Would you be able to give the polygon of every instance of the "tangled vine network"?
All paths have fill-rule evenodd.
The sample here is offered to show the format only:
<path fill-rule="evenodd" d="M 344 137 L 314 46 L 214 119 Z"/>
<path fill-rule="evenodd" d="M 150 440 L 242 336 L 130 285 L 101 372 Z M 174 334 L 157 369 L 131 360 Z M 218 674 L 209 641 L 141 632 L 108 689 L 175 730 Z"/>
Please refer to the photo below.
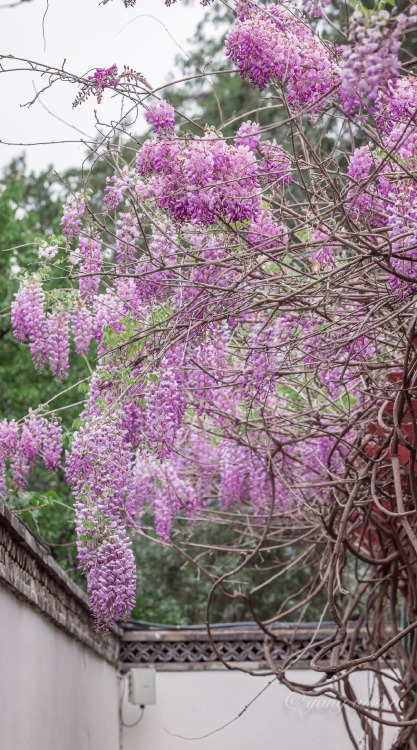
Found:
<path fill-rule="evenodd" d="M 67 376 L 69 338 L 82 356 L 96 340 L 98 356 L 79 423 L 65 457 L 66 477 L 76 499 L 79 562 L 86 574 L 93 615 L 103 629 L 128 616 L 135 599 L 135 568 L 130 535 L 140 529 L 144 507 L 153 509 L 157 537 L 174 544 L 213 581 L 206 612 L 210 633 L 210 606 L 217 593 L 243 601 L 265 636 L 265 652 L 270 672 L 291 689 L 306 695 L 325 695 L 341 701 L 346 722 L 349 706 L 359 713 L 367 749 L 382 749 L 382 726 L 397 727 L 396 749 L 417 748 L 417 457 L 417 86 L 415 62 L 405 43 L 416 27 L 416 6 L 346 9 L 340 15 L 339 44 L 321 38 L 331 9 L 328 0 L 305 0 L 302 11 L 289 3 L 238 0 L 228 5 L 235 18 L 225 40 L 225 75 L 237 73 L 265 95 L 262 103 L 273 113 L 273 125 L 261 126 L 256 112 L 235 122 L 235 137 L 225 137 L 214 122 L 205 127 L 182 116 L 134 70 L 99 69 L 87 80 L 30 61 L 27 69 L 79 86 L 76 105 L 92 94 L 100 100 L 107 88 L 143 110 L 153 133 L 124 157 L 114 138 L 102 150 L 112 168 L 100 210 L 94 210 L 88 186 L 69 197 L 62 215 L 62 239 L 39 245 L 39 270 L 24 274 L 11 310 L 15 338 L 30 347 L 35 368 L 50 367 L 59 382 Z M 0 491 L 5 499 L 11 487 L 24 487 L 30 470 L 42 457 L 51 471 L 61 460 L 62 426 L 40 406 L 20 422 L 0 422 Z M 305 686 L 290 670 L 305 653 L 289 649 L 283 663 L 274 658 L 275 624 L 291 616 L 306 621 L 310 606 L 327 591 L 322 618 L 334 621 L 334 635 L 321 639 L 317 628 L 311 665 L 317 680 Z M 276 588 L 287 571 L 311 564 L 313 572 L 307 583 L 265 618 L 256 611 L 256 591 Z M 210 564 L 210 550 L 190 544 L 195 523 L 219 523 L 232 531 L 231 540 L 217 550 L 229 562 L 216 570 Z M 380 699 L 358 704 L 354 676 L 366 672 Z M 244 583 L 244 570 L 252 566 L 264 576 L 256 588 Z M 50 282 L 64 270 L 68 282 L 58 293 L 50 291 Z M 280 143 L 267 137 L 275 126 L 283 134 Z M 10 69 L 10 58 L 2 58 L 2 70 Z"/>

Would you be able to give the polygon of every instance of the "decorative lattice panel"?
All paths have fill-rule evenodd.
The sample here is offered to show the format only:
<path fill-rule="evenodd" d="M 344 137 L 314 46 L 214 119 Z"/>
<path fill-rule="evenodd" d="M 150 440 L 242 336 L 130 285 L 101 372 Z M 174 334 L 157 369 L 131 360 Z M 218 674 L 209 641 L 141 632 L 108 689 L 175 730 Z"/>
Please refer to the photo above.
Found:
<path fill-rule="evenodd" d="M 127 665 L 138 664 L 169 665 L 194 665 L 215 664 L 219 660 L 204 629 L 191 631 L 133 631 L 125 632 L 119 646 L 119 663 Z M 323 639 L 335 632 L 326 627 L 315 633 L 313 628 L 301 628 L 298 632 L 289 627 L 277 631 L 276 638 L 272 648 L 272 655 L 275 663 L 288 663 L 288 659 L 298 660 L 298 666 L 306 665 L 321 649 Z M 217 630 L 214 635 L 216 647 L 224 660 L 230 663 L 265 663 L 264 638 L 261 631 L 229 631 L 224 632 Z M 358 658 L 369 652 L 365 632 L 357 641 L 349 658 Z M 340 659 L 346 658 L 350 645 L 350 638 L 340 651 Z"/>

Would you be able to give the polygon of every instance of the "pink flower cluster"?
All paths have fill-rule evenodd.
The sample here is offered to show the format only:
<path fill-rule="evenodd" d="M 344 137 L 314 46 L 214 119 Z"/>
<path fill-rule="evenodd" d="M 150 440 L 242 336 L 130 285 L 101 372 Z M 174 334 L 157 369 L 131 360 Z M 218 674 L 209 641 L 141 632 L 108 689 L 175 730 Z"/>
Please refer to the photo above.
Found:
<path fill-rule="evenodd" d="M 129 211 L 125 213 L 120 212 L 117 221 L 116 237 L 117 241 L 116 245 L 117 251 L 117 261 L 120 265 L 129 269 L 135 261 L 135 255 L 139 248 L 140 231 L 139 229 L 138 218 L 134 212 Z"/>
<path fill-rule="evenodd" d="M 379 127 L 383 132 L 390 129 L 395 124 L 409 122 L 417 110 L 417 80 L 411 76 L 399 78 L 395 86 L 390 80 L 385 88 L 380 90 L 376 105 L 376 121 Z"/>
<path fill-rule="evenodd" d="M 93 335 L 99 345 L 98 350 L 99 356 L 103 356 L 107 348 L 103 339 L 104 333 L 106 328 L 117 334 L 125 331 L 125 326 L 123 322 L 125 315 L 123 301 L 112 289 L 107 289 L 105 293 L 98 295 L 93 306 L 94 312 Z"/>
<path fill-rule="evenodd" d="M 283 250 L 288 240 L 288 234 L 287 229 L 284 224 L 273 219 L 272 215 L 267 213 L 263 213 L 260 218 L 251 222 L 247 236 L 247 240 L 250 246 L 257 248 L 262 252 L 272 251 L 276 249 Z"/>
<path fill-rule="evenodd" d="M 100 272 L 102 264 L 102 259 L 101 244 L 96 236 L 86 236 L 80 233 L 78 245 L 78 249 L 76 255 L 82 261 L 79 268 L 79 272 L 81 277 L 79 282 L 80 294 L 82 299 L 91 303 L 97 295 L 100 282 Z"/>
<path fill-rule="evenodd" d="M 76 522 L 80 567 L 87 572 L 88 589 L 91 595 L 92 610 L 99 624 L 108 627 L 113 625 L 116 618 L 122 619 L 128 615 L 133 605 L 135 589 L 135 567 L 133 554 L 124 527 L 131 519 L 131 512 L 128 502 L 133 487 L 132 452 L 123 430 L 114 414 L 113 418 L 104 419 L 100 417 L 94 421 L 87 421 L 85 428 L 75 435 L 71 453 L 67 458 L 66 476 L 76 498 Z"/>
<path fill-rule="evenodd" d="M 100 105 L 105 88 L 111 88 L 115 89 L 121 82 L 124 78 L 128 83 L 132 82 L 142 85 L 149 89 L 151 88 L 148 82 L 140 73 L 125 65 L 123 71 L 118 71 L 117 65 L 113 64 L 110 68 L 97 68 L 92 76 L 88 76 L 87 82 L 82 87 L 73 103 L 74 108 L 87 100 L 92 93 L 96 97 Z M 131 5 L 135 5 L 135 0 L 124 0 L 125 6 Z"/>
<path fill-rule="evenodd" d="M 352 113 L 358 105 L 367 104 L 372 113 L 379 94 L 389 83 L 393 85 L 397 80 L 400 66 L 398 55 L 403 33 L 408 23 L 407 17 L 403 14 L 397 15 L 394 26 L 390 22 L 390 14 L 386 11 L 382 10 L 366 20 L 359 10 L 353 13 L 352 46 L 345 48 L 343 55 L 344 60 L 341 69 L 341 84 L 340 93 L 346 113 Z"/>
<path fill-rule="evenodd" d="M 218 220 L 233 221 L 243 221 L 259 215 L 261 208 L 261 197 L 257 177 L 257 165 L 255 156 L 251 151 L 229 145 L 213 133 L 208 133 L 204 137 L 182 142 L 170 140 L 148 141 L 139 151 L 137 161 L 139 175 L 143 178 L 147 177 L 147 189 L 145 195 L 154 197 L 161 208 L 165 209 L 176 221 L 212 224 Z"/>
<path fill-rule="evenodd" d="M 134 605 L 136 584 L 136 574 L 135 561 L 130 542 L 124 530 L 116 521 L 106 522 L 99 514 L 95 505 L 91 504 L 78 510 L 78 540 L 77 547 L 80 567 L 87 575 L 87 589 L 90 594 L 90 607 L 99 627 L 105 630 L 114 626 L 116 621 L 127 619 Z"/>
<path fill-rule="evenodd" d="M 64 304 L 55 302 L 50 312 L 46 311 L 45 296 L 39 276 L 35 276 L 22 281 L 12 305 L 12 323 L 14 335 L 21 343 L 29 345 L 35 367 L 40 371 L 49 362 L 53 374 L 59 382 L 67 376 L 69 367 L 69 314 Z M 92 312 L 81 299 L 91 299 L 91 294 L 87 294 L 87 289 L 91 290 L 97 277 L 88 276 L 80 279 L 80 301 L 73 307 L 71 319 L 73 336 L 76 352 L 83 355 L 87 354 L 92 336 L 93 317 Z M 87 259 L 83 262 L 84 267 L 91 268 L 91 261 Z M 86 240 L 86 246 L 91 247 Z"/>
<path fill-rule="evenodd" d="M 14 334 L 18 341 L 22 343 L 35 342 L 39 337 L 43 327 L 44 311 L 44 299 L 45 297 L 39 277 L 36 276 L 32 278 L 25 278 L 22 282 L 16 295 L 11 307 L 11 315 Z"/>
<path fill-rule="evenodd" d="M 244 2 L 237 2 L 238 19 L 226 38 L 227 56 L 236 64 L 242 78 L 247 78 L 262 91 L 271 81 L 285 83 L 287 102 L 295 108 L 316 103 L 317 107 L 338 81 L 336 66 L 329 48 L 315 36 L 307 26 L 286 9 L 272 3 L 263 8 Z"/>
<path fill-rule="evenodd" d="M 23 280 L 12 304 L 12 323 L 14 334 L 21 343 L 28 343 L 31 351 L 34 364 L 37 369 L 42 369 L 48 361 L 57 380 L 61 380 L 66 377 L 68 370 L 68 313 L 60 303 L 47 315 L 44 304 L 45 297 L 39 277 L 35 276 Z"/>
<path fill-rule="evenodd" d="M 155 526 L 159 537 L 167 541 L 169 540 L 173 519 L 179 514 L 192 518 L 200 503 L 192 483 L 184 470 L 187 460 L 171 461 L 162 464 L 151 458 L 138 456 L 134 469 L 137 486 L 137 493 L 153 507 L 155 515 Z"/>
<path fill-rule="evenodd" d="M 187 403 L 181 371 L 181 350 L 167 353 L 164 367 L 158 374 L 155 381 L 150 380 L 144 392 L 144 397 L 146 404 L 146 431 L 144 436 L 153 448 L 156 456 L 160 458 L 166 458 L 170 456 L 176 435 L 182 423 Z"/>
<path fill-rule="evenodd" d="M 323 11 L 324 7 L 330 4 L 330 0 L 303 0 L 303 8 L 307 14 L 314 18 L 318 19 L 323 17 Z"/>
<path fill-rule="evenodd" d="M 124 167 L 120 175 L 114 175 L 106 178 L 106 183 L 104 205 L 105 210 L 116 209 L 122 200 L 126 191 L 131 188 L 134 188 L 135 181 L 133 172 L 126 167 Z"/>
<path fill-rule="evenodd" d="M 0 499 L 5 501 L 7 493 L 7 471 L 10 470 L 10 484 L 12 488 L 22 489 L 27 486 L 30 471 L 39 461 L 42 456 L 47 469 L 57 471 L 60 463 L 62 448 L 62 429 L 59 423 L 54 421 L 50 422 L 43 417 L 30 412 L 27 418 L 20 426 L 13 420 L 0 422 Z"/>
<path fill-rule="evenodd" d="M 120 77 L 118 73 L 117 67 L 114 63 L 109 69 L 97 68 L 93 75 L 88 77 L 88 82 L 84 84 L 73 103 L 73 108 L 86 101 L 88 97 L 92 94 L 97 98 L 98 103 L 101 103 L 104 91 L 107 88 L 115 88 L 120 82 Z"/>
<path fill-rule="evenodd" d="M 244 121 L 238 130 L 235 138 L 235 142 L 237 147 L 241 146 L 245 146 L 251 151 L 255 151 L 257 147 L 260 140 L 260 128 L 257 123 L 253 123 L 249 121 Z"/>
<path fill-rule="evenodd" d="M 69 240 L 76 238 L 79 234 L 86 207 L 85 197 L 81 193 L 77 193 L 73 196 L 70 196 L 64 205 L 61 223 L 64 235 L 68 236 Z"/>
<path fill-rule="evenodd" d="M 92 337 L 93 316 L 89 308 L 82 304 L 78 304 L 73 308 L 72 315 L 72 331 L 76 354 L 87 355 Z"/>
<path fill-rule="evenodd" d="M 150 104 L 145 116 L 146 121 L 153 126 L 154 132 L 160 135 L 164 135 L 173 134 L 175 120 L 173 108 L 167 102 L 162 100 L 163 101 L 155 101 Z"/>
<path fill-rule="evenodd" d="M 69 345 L 68 341 L 69 333 L 69 313 L 64 309 L 58 307 L 48 314 L 45 321 L 48 352 L 48 357 L 52 372 L 58 381 L 63 379 L 67 376 L 69 367 Z"/>

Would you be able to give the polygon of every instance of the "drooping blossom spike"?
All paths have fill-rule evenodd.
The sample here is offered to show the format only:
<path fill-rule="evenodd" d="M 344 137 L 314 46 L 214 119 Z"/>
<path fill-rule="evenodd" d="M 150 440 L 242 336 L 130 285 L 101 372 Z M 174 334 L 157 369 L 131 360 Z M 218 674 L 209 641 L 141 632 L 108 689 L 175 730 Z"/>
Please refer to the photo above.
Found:
<path fill-rule="evenodd" d="M 135 184 L 135 176 L 132 169 L 130 171 L 128 167 L 124 167 L 120 175 L 113 175 L 106 178 L 106 184 L 104 202 L 104 206 L 105 210 L 116 209 L 122 200 L 126 191 L 130 188 L 134 188 Z"/>
<path fill-rule="evenodd" d="M 62 435 L 63 431 L 61 425 L 57 422 L 48 422 L 45 418 L 43 425 L 43 455 L 46 468 L 52 471 L 58 471 L 60 463 L 62 450 Z"/>
<path fill-rule="evenodd" d="M 180 512 L 186 516 L 192 517 L 198 505 L 194 487 L 190 481 L 182 479 L 172 464 L 168 463 L 158 470 L 157 477 L 160 485 L 156 494 L 154 503 L 155 515 L 155 524 L 156 530 L 159 536 L 167 541 L 170 537 L 170 532 L 172 521 L 176 515 Z"/>
<path fill-rule="evenodd" d="M 245 146 L 251 151 L 255 151 L 259 142 L 260 138 L 260 129 L 259 124 L 248 121 L 243 122 L 236 134 L 235 141 L 237 147 L 241 146 Z"/>
<path fill-rule="evenodd" d="M 66 476 L 75 496 L 83 508 L 87 501 L 94 500 L 96 506 L 103 514 L 105 518 L 113 517 L 120 520 L 125 514 L 125 508 L 132 479 L 132 452 L 127 441 L 123 428 L 119 421 L 110 417 L 106 419 L 100 417 L 96 420 L 90 421 L 74 437 L 71 454 L 67 456 Z"/>
<path fill-rule="evenodd" d="M 79 281 L 80 297 L 84 300 L 91 303 L 95 298 L 97 294 L 100 282 L 100 272 L 102 264 L 102 259 L 101 244 L 96 237 L 88 237 L 80 233 L 78 251 L 82 259 L 82 262 L 79 267 L 79 272 L 81 277 Z"/>
<path fill-rule="evenodd" d="M 2 455 L 0 450 L 0 500 L 5 502 L 7 495 L 6 469 L 6 462 Z"/>
<path fill-rule="evenodd" d="M 381 131 L 388 131 L 394 124 L 409 122 L 417 108 L 417 79 L 413 76 L 406 76 L 398 79 L 395 86 L 390 80 L 385 88 L 380 90 L 376 104 L 376 122 Z"/>
<path fill-rule="evenodd" d="M 392 202 L 387 207 L 389 229 L 388 233 L 391 241 L 392 252 L 391 261 L 392 268 L 403 276 L 408 277 L 408 281 L 398 276 L 390 275 L 391 286 L 397 297 L 401 301 L 411 296 L 417 287 L 417 193 L 415 189 L 413 195 L 397 191 L 391 195 Z"/>
<path fill-rule="evenodd" d="M 125 213 L 120 212 L 117 221 L 116 237 L 117 239 L 117 261 L 120 265 L 124 265 L 128 266 L 134 263 L 136 254 L 139 247 L 140 232 L 139 228 L 138 219 L 134 211 L 130 211 Z"/>
<path fill-rule="evenodd" d="M 134 306 L 139 302 L 148 302 L 152 299 L 163 297 L 164 285 L 169 280 L 172 275 L 168 269 L 169 265 L 176 263 L 176 248 L 170 238 L 171 232 L 175 237 L 175 231 L 171 226 L 167 225 L 166 227 L 161 227 L 161 230 L 154 228 L 152 234 L 152 238 L 149 244 L 149 251 L 152 258 L 151 263 L 144 258 L 136 265 L 136 275 L 135 284 L 137 300 Z M 166 270 L 161 271 L 161 267 Z"/>
<path fill-rule="evenodd" d="M 61 225 L 63 229 L 63 233 L 67 236 L 69 240 L 76 238 L 80 232 L 85 212 L 86 204 L 85 198 L 82 194 L 78 192 L 74 196 L 70 196 L 64 205 Z"/>
<path fill-rule="evenodd" d="M 155 525 L 158 536 L 166 541 L 170 539 L 171 526 L 174 518 L 179 512 L 188 517 L 192 518 L 198 506 L 198 501 L 193 483 L 187 478 L 182 478 L 180 474 L 180 468 L 170 461 L 163 463 L 158 462 L 149 457 L 144 458 L 138 457 L 135 467 L 135 473 L 137 485 L 137 492 L 153 507 L 155 514 Z"/>
<path fill-rule="evenodd" d="M 120 333 L 126 329 L 123 321 L 126 316 L 124 308 L 123 300 L 110 289 L 106 289 L 106 293 L 98 295 L 94 303 L 94 312 L 93 333 L 94 337 L 99 344 L 98 349 L 99 356 L 102 356 L 106 350 L 106 346 L 103 340 L 103 336 L 105 327 L 111 329 L 116 333 Z"/>
<path fill-rule="evenodd" d="M 11 314 L 13 330 L 15 336 L 20 343 L 25 343 L 31 340 L 35 340 L 42 330 L 44 315 L 44 294 L 39 277 L 36 276 L 22 281 L 11 307 Z"/>
<path fill-rule="evenodd" d="M 276 381 L 276 371 L 274 330 L 274 326 L 265 326 L 265 321 L 262 321 L 254 326 L 248 338 L 248 345 L 247 356 L 243 373 L 243 392 L 246 397 L 251 397 L 256 401 L 263 397 L 267 393 L 272 393 L 275 387 Z"/>
<path fill-rule="evenodd" d="M 96 97 L 99 104 L 101 103 L 104 91 L 107 88 L 115 88 L 120 82 L 120 78 L 116 64 L 115 64 L 106 69 L 102 68 L 97 68 L 92 76 L 88 76 L 88 82 L 84 84 L 73 103 L 73 108 L 86 101 L 87 98 L 92 94 Z"/>
<path fill-rule="evenodd" d="M 330 0 L 303 0 L 303 8 L 307 14 L 313 18 L 318 19 L 323 17 L 323 10 L 326 6 L 330 4 Z"/>
<path fill-rule="evenodd" d="M 145 310 L 142 304 L 135 279 L 123 277 L 115 280 L 115 286 L 116 294 L 122 304 L 120 308 L 121 313 L 124 317 L 139 321 Z"/>
<path fill-rule="evenodd" d="M 77 506 L 77 522 L 79 567 L 87 574 L 87 589 L 90 595 L 90 607 L 98 626 L 106 631 L 114 626 L 117 620 L 125 620 L 129 615 L 134 605 L 136 577 L 135 561 L 129 540 L 122 526 L 117 520 L 104 520 L 96 506 L 90 503 L 82 507 Z"/>
<path fill-rule="evenodd" d="M 23 425 L 21 432 L 17 450 L 11 457 L 10 461 L 13 479 L 13 485 L 18 488 L 22 488 L 26 487 L 30 470 L 39 460 L 41 453 L 44 424 L 44 418 L 31 414 Z"/>
<path fill-rule="evenodd" d="M 95 421 L 90 421 L 74 438 L 71 454 L 67 456 L 66 476 L 76 498 L 76 524 L 80 567 L 86 572 L 93 614 L 101 626 L 110 627 L 115 620 L 127 617 L 133 607 L 135 588 L 135 566 L 133 554 L 123 525 L 130 520 L 128 501 L 133 484 L 132 461 L 132 452 L 126 439 L 126 434 L 116 418 L 104 419 L 100 417 Z"/>
<path fill-rule="evenodd" d="M 2 455 L 6 458 L 10 458 L 15 453 L 17 445 L 19 428 L 15 420 L 8 421 L 5 419 L 0 422 L 0 450 L 2 451 Z"/>
<path fill-rule="evenodd" d="M 36 368 L 40 370 L 42 369 L 47 360 L 47 352 L 45 322 L 44 300 L 45 296 L 43 291 L 41 282 L 38 275 L 28 279 L 24 279 L 21 284 L 11 307 L 11 315 L 14 334 L 21 343 L 28 343 L 32 355 L 32 359 Z"/>
<path fill-rule="evenodd" d="M 67 376 L 69 367 L 69 313 L 60 306 L 48 314 L 46 321 L 47 337 L 47 345 L 48 357 L 53 375 L 56 377 L 57 381 L 63 380 Z"/>
<path fill-rule="evenodd" d="M 38 254 L 38 259 L 52 260 L 56 255 L 58 251 L 58 245 L 48 245 L 48 243 L 44 242 L 39 245 Z"/>
<path fill-rule="evenodd" d="M 347 197 L 352 206 L 354 216 L 359 219 L 363 218 L 372 225 L 383 223 L 381 217 L 384 213 L 384 207 L 373 180 L 369 180 L 369 176 L 377 164 L 377 157 L 375 152 L 368 145 L 356 149 L 349 160 L 348 175 L 350 179 L 350 185 Z"/>
<path fill-rule="evenodd" d="M 5 419 L 0 422 L 0 500 L 5 501 L 7 493 L 6 478 L 6 473 L 7 463 L 16 452 L 18 440 L 18 426 L 15 420 L 8 421 Z"/>
<path fill-rule="evenodd" d="M 72 330 L 75 348 L 76 353 L 83 355 L 87 354 L 93 334 L 92 330 L 93 322 L 93 317 L 91 312 L 87 306 L 79 304 L 74 306 L 72 313 Z"/>
<path fill-rule="evenodd" d="M 345 112 L 351 114 L 359 104 L 368 104 L 371 114 L 375 109 L 375 104 L 380 93 L 388 84 L 395 85 L 399 74 L 400 64 L 398 54 L 402 39 L 408 20 L 404 14 L 399 14 L 395 19 L 395 24 L 390 23 L 390 14 L 384 10 L 380 11 L 366 19 L 360 11 L 356 11 L 352 16 L 353 25 L 350 36 L 352 44 L 344 49 L 341 70 L 341 84 L 340 93 Z"/>
<path fill-rule="evenodd" d="M 232 441 L 223 440 L 220 449 L 220 475 L 221 479 L 219 489 L 219 502 L 222 509 L 227 510 L 236 500 L 243 501 L 245 494 L 248 495 L 248 488 L 247 484 L 249 471 L 248 460 L 248 452 L 245 448 L 238 446 Z"/>
<path fill-rule="evenodd" d="M 162 100 L 160 101 L 154 101 L 150 104 L 145 116 L 146 121 L 153 126 L 155 134 L 161 135 L 174 134 L 175 115 L 173 107 L 167 102 Z"/>
<path fill-rule="evenodd" d="M 186 407 L 186 399 L 184 390 L 181 363 L 181 348 L 168 353 L 166 359 L 164 367 L 158 374 L 156 380 L 150 380 L 144 392 L 147 412 L 146 417 L 146 431 L 144 437 L 154 448 L 156 455 L 161 458 L 169 457 L 177 433 L 181 425 Z"/>
<path fill-rule="evenodd" d="M 193 354 L 194 366 L 186 372 L 186 384 L 192 391 L 196 410 L 198 414 L 212 415 L 216 401 L 213 387 L 216 383 L 219 373 L 227 372 L 227 354 L 230 341 L 230 331 L 225 323 L 220 330 L 214 327 L 195 348 Z"/>
<path fill-rule="evenodd" d="M 337 69 L 330 50 L 309 28 L 286 9 L 271 3 L 264 8 L 240 1 L 237 5 L 238 18 L 226 38 L 227 56 L 237 65 L 241 78 L 247 78 L 261 91 L 274 79 L 282 81 L 286 87 L 287 102 L 295 108 L 316 103 L 319 109 L 323 99 L 338 82 Z"/>

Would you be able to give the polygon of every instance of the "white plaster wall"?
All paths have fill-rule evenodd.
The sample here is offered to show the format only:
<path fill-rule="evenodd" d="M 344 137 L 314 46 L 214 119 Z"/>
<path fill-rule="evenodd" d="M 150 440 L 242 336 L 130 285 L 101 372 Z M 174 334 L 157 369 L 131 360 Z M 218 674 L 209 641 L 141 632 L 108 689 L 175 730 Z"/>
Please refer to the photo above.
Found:
<path fill-rule="evenodd" d="M 106 662 L 61 631 L 33 608 L 15 598 L 7 589 L 0 587 L 0 750 L 119 750 L 118 693 L 116 671 Z"/>
<path fill-rule="evenodd" d="M 183 739 L 174 735 L 181 735 L 186 738 L 196 738 L 211 732 L 237 716 L 272 678 L 254 677 L 239 672 L 221 671 L 196 672 L 156 672 L 157 704 L 146 707 L 142 722 L 134 728 L 123 728 L 123 750 L 352 750 L 340 711 L 327 699 L 315 701 L 292 694 L 283 686 L 275 682 L 255 701 L 239 719 L 220 731 L 203 739 Z M 130 706 L 125 697 L 123 708 L 123 718 L 126 723 L 133 723 L 140 713 L 139 707 Z M 365 677 L 357 686 L 358 698 L 364 700 L 367 694 Z M 311 679 L 311 673 L 299 670 L 291 676 L 308 683 Z M 387 729 L 385 748 L 390 749 L 394 733 Z M 354 716 L 355 735 L 359 740 L 362 736 L 359 724 Z"/>
<path fill-rule="evenodd" d="M 156 705 L 146 707 L 142 722 L 133 728 L 124 727 L 120 739 L 118 681 L 115 669 L 57 628 L 30 606 L 20 601 L 6 589 L 0 587 L 0 750 L 259 750 L 352 750 L 338 706 L 325 699 L 313 700 L 294 695 L 275 681 L 239 718 L 218 732 L 213 731 L 237 717 L 272 678 L 250 676 L 239 672 L 219 671 L 156 672 Z M 123 720 L 132 724 L 140 714 L 140 708 L 129 704 L 124 690 Z M 368 688 L 365 676 L 356 686 L 359 700 L 366 700 Z M 301 670 L 291 674 L 298 680 L 308 682 L 315 676 Z M 394 732 L 387 730 L 385 750 L 391 747 Z M 354 722 L 356 738 L 362 737 L 356 716 Z"/>

